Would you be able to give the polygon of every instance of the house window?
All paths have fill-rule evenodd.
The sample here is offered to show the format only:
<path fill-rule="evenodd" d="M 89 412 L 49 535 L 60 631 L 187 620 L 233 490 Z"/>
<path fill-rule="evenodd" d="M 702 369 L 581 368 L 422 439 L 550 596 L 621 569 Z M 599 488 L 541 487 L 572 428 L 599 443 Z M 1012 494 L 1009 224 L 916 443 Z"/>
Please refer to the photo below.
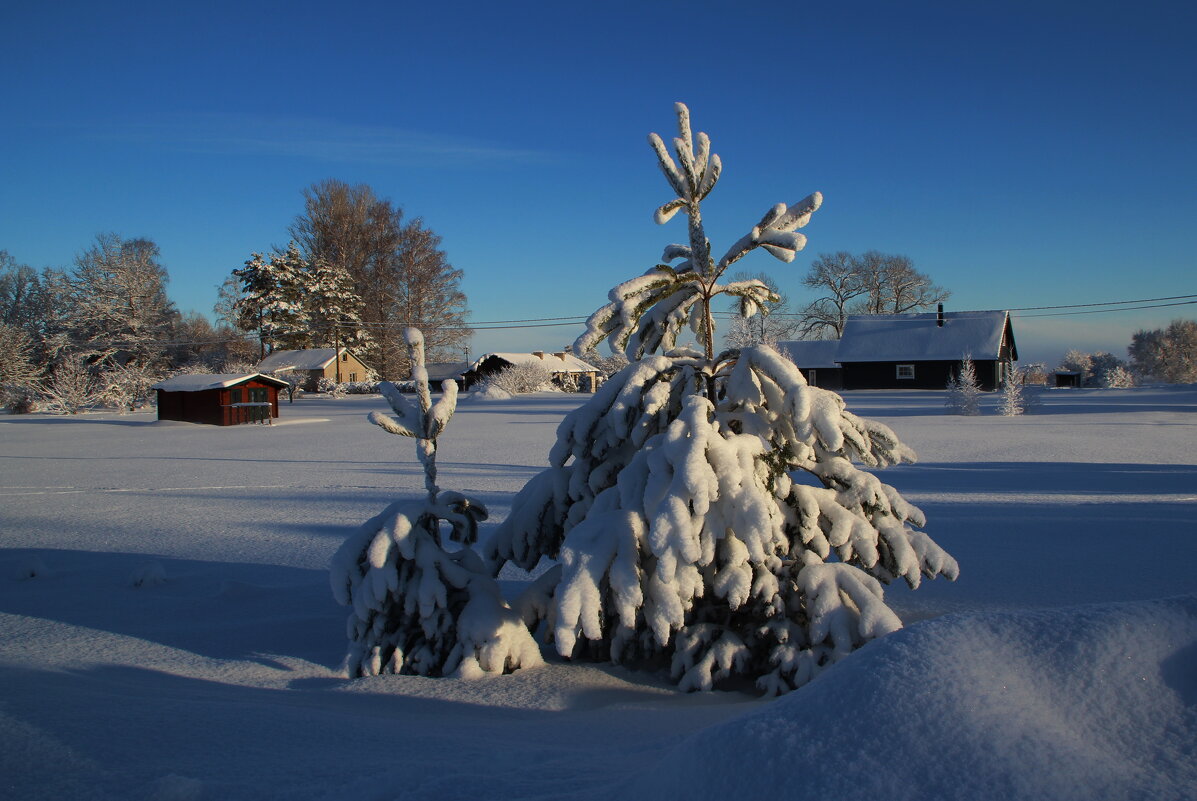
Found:
<path fill-rule="evenodd" d="M 817 370 L 812 368 L 808 370 L 807 381 L 808 386 L 817 386 Z"/>
<path fill-rule="evenodd" d="M 915 366 L 911 364 L 900 364 L 896 366 L 896 378 L 900 380 L 913 380 L 915 377 Z"/>
<path fill-rule="evenodd" d="M 346 353 L 342 353 L 341 358 L 342 361 L 348 361 L 348 354 Z"/>
<path fill-rule="evenodd" d="M 349 374 L 349 381 L 352 382 L 357 382 L 357 374 L 353 372 L 352 372 L 350 373 Z"/>
<path fill-rule="evenodd" d="M 242 390 L 239 388 L 230 389 L 230 404 L 242 403 Z"/>

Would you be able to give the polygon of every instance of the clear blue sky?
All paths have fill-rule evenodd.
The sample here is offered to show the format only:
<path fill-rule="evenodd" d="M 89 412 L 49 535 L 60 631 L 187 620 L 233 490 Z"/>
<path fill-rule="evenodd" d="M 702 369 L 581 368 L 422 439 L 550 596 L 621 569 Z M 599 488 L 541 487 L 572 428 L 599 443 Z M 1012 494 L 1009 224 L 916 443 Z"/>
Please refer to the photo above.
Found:
<path fill-rule="evenodd" d="M 903 254 L 953 293 L 950 310 L 1094 303 L 1197 293 L 1192 242 L 1197 214 L 1197 6 L 1179 2 L 1100 2 L 652 3 L 160 2 L 117 2 L 6 3 L 0 6 L 0 248 L 33 267 L 65 266 L 101 232 L 150 237 L 160 245 L 177 306 L 209 313 L 217 285 L 252 252 L 284 245 L 304 187 L 328 177 L 368 184 L 440 233 L 452 264 L 462 269 L 474 321 L 585 315 L 604 302 L 609 287 L 655 264 L 665 244 L 685 239 L 683 217 L 656 227 L 651 212 L 670 197 L 644 136 L 673 133 L 672 102 L 684 100 L 724 161 L 724 177 L 704 208 L 715 250 L 726 248 L 774 204 L 822 191 L 826 202 L 805 230 L 810 244 L 791 266 L 754 253 L 743 268 L 770 272 L 798 307 L 813 296 L 799 282 L 819 252 L 877 250 Z M 1054 360 L 1069 346 L 1123 353 L 1133 330 L 1197 316 L 1197 305 L 1104 314 L 1019 318 L 1015 329 L 1024 360 Z M 579 333 L 571 327 L 479 331 L 472 352 L 560 347 Z"/>

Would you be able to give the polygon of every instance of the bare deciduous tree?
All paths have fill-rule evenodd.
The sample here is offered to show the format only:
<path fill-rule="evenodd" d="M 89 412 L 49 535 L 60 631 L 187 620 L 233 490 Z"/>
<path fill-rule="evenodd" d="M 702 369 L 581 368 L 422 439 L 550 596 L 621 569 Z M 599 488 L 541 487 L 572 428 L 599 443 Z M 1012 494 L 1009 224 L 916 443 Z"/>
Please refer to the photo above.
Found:
<path fill-rule="evenodd" d="M 857 256 L 842 251 L 832 254 L 821 254 L 812 264 L 803 282 L 805 286 L 827 293 L 809 304 L 802 312 L 798 329 L 799 335 L 807 339 L 840 338 L 848 314 L 900 314 L 928 309 L 950 297 L 949 291 L 935 284 L 929 276 L 916 270 L 908 257 L 871 251 Z"/>
<path fill-rule="evenodd" d="M 118 364 L 134 361 L 145 364 L 161 361 L 166 353 L 162 343 L 168 340 L 177 312 L 166 294 L 167 273 L 159 261 L 159 248 L 151 240 L 140 238 L 126 240 L 113 233 L 97 235 L 95 243 L 76 258 L 76 266 L 71 278 L 71 339 L 78 350 Z"/>
<path fill-rule="evenodd" d="M 788 296 L 782 293 L 775 280 L 765 273 L 739 272 L 732 277 L 735 282 L 755 280 L 761 282 L 777 300 L 766 300 L 757 306 L 756 313 L 748 317 L 738 316 L 734 318 L 724 338 L 726 347 L 741 348 L 759 344 L 766 344 L 775 348 L 780 341 L 792 338 L 799 328 L 799 321 L 792 315 Z M 733 307 L 738 310 L 741 304 L 737 303 Z"/>
<path fill-rule="evenodd" d="M 423 329 L 430 358 L 438 358 L 466 342 L 472 332 L 466 327 L 466 299 L 460 288 L 462 273 L 451 266 L 440 248 L 440 238 L 416 219 L 405 223 L 402 210 L 374 193 L 372 188 L 329 179 L 304 189 L 305 208 L 288 230 L 308 259 L 320 259 L 350 275 L 362 304 L 362 318 L 374 341 L 364 349 L 364 359 L 385 378 L 406 377 L 408 358 L 401 332 L 409 325 Z"/>

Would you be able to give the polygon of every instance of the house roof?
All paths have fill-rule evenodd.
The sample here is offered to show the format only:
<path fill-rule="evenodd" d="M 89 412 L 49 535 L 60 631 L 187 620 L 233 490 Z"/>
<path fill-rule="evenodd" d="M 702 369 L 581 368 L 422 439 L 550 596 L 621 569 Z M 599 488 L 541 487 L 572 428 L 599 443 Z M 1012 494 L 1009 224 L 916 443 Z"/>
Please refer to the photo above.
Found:
<path fill-rule="evenodd" d="M 796 366 L 803 368 L 836 369 L 840 367 L 836 360 L 840 340 L 797 340 L 795 341 L 781 341 L 777 343 L 777 350 L 789 356 Z"/>
<path fill-rule="evenodd" d="M 465 362 L 454 362 L 450 363 L 430 363 L 425 365 L 426 372 L 430 381 L 442 381 L 448 379 L 454 379 L 461 378 L 470 367 L 469 363 Z"/>
<path fill-rule="evenodd" d="M 257 364 L 257 369 L 262 372 L 274 372 L 288 370 L 322 370 L 336 359 L 337 353 L 336 348 L 317 348 L 313 349 L 287 350 L 276 350 Z"/>
<path fill-rule="evenodd" d="M 485 361 L 489 358 L 494 357 L 504 360 L 511 364 L 540 364 L 552 372 L 557 373 L 582 373 L 599 372 L 597 368 L 579 359 L 571 354 L 562 352 L 538 352 L 522 353 L 495 352 L 483 354 L 468 369 L 475 370 Z"/>
<path fill-rule="evenodd" d="M 151 386 L 152 389 L 174 392 L 194 392 L 231 387 L 250 380 L 255 379 L 281 387 L 287 387 L 287 383 L 278 379 L 258 373 L 249 374 L 185 374 L 161 381 Z"/>
<path fill-rule="evenodd" d="M 975 359 L 998 359 L 1004 337 L 1008 339 L 1013 356 L 1018 359 L 1008 311 L 964 311 L 943 313 L 944 325 L 938 326 L 936 313 L 872 315 L 850 315 L 847 319 L 836 357 L 837 362 L 922 361 L 958 361 L 967 355 Z"/>

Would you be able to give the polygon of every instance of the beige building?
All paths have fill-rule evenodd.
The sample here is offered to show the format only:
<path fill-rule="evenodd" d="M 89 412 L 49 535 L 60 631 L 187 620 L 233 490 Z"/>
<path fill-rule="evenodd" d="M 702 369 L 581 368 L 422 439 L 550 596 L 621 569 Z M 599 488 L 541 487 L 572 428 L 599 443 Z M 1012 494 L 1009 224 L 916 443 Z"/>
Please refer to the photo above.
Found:
<path fill-rule="evenodd" d="M 327 378 L 342 383 L 372 380 L 374 372 L 346 349 L 318 348 L 297 350 L 275 350 L 255 367 L 260 373 L 270 373 L 293 372 L 306 374 L 307 378 L 303 385 L 304 390 L 314 391 L 320 378 Z"/>

